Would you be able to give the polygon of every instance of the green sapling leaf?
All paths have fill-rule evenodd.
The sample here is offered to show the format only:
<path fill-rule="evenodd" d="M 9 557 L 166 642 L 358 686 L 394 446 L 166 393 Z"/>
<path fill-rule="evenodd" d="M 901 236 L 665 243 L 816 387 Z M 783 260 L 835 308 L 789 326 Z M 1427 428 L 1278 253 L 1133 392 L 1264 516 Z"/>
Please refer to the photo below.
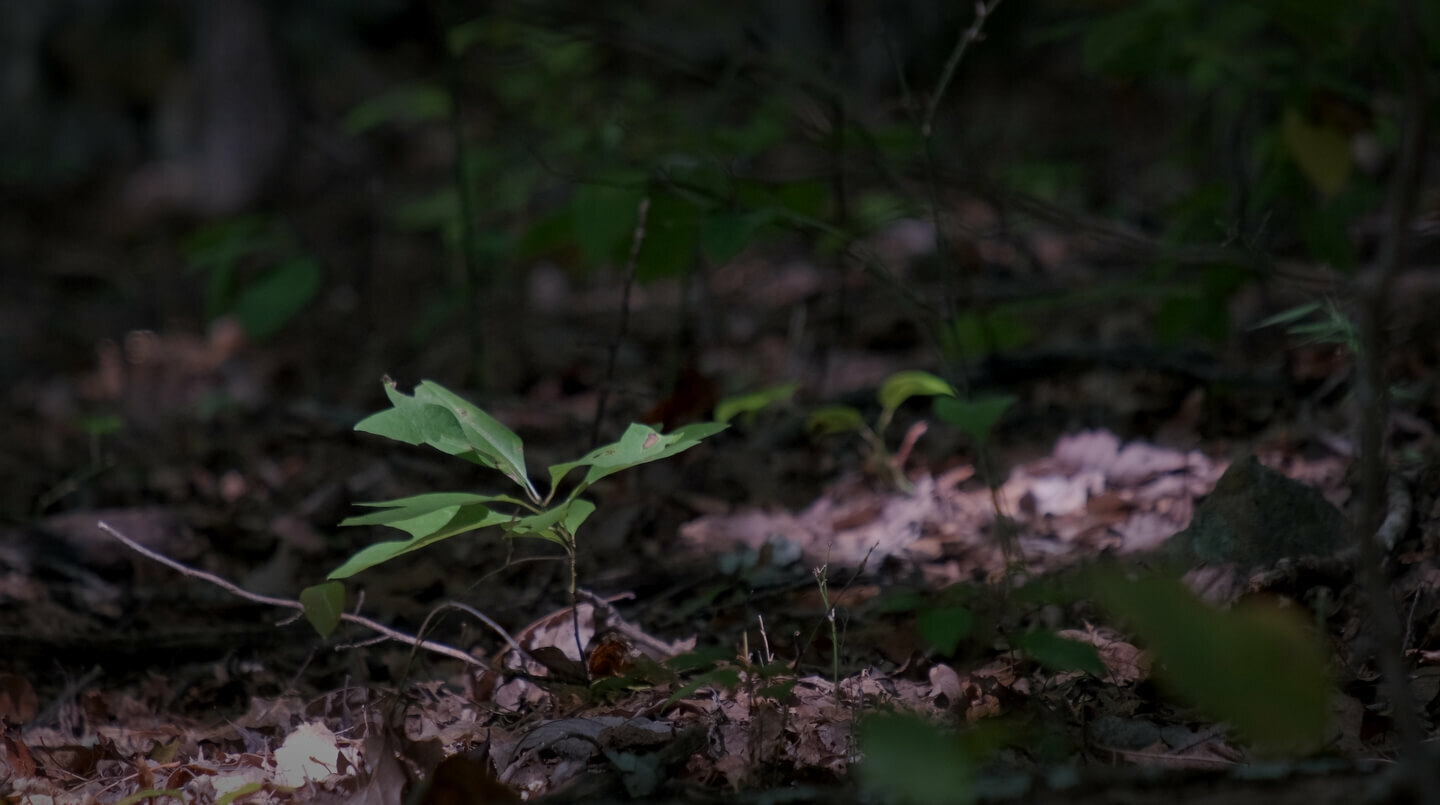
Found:
<path fill-rule="evenodd" d="M 589 466 L 585 480 L 563 502 L 547 509 L 526 475 L 522 444 L 518 436 L 483 411 L 431 381 L 422 382 L 411 396 L 399 392 L 387 377 L 385 390 L 394 407 L 366 418 L 355 428 L 414 445 L 425 444 L 447 453 L 501 471 L 525 489 L 529 502 L 512 496 L 463 493 L 429 493 L 388 501 L 358 504 L 379 510 L 345 519 L 342 526 L 382 525 L 404 531 L 411 538 L 380 543 L 363 548 L 329 575 L 332 580 L 347 578 L 368 568 L 458 534 L 494 526 L 503 527 L 506 537 L 521 536 L 543 539 L 561 545 L 570 559 L 572 592 L 574 583 L 575 534 L 594 510 L 595 504 L 577 497 L 582 489 L 600 478 L 625 468 L 675 455 L 729 426 L 722 423 L 695 423 L 665 434 L 643 425 L 632 425 L 618 443 L 597 449 L 580 460 L 550 467 L 552 491 L 565 474 L 576 467 Z M 505 504 L 507 511 L 494 510 L 495 504 Z"/>
<path fill-rule="evenodd" d="M 1324 199 L 1332 199 L 1345 184 L 1352 170 L 1353 160 L 1349 139 L 1338 127 L 1321 123 L 1312 123 L 1298 110 L 1292 107 L 1284 110 L 1280 127 L 1281 139 L 1298 167 Z"/>
<path fill-rule="evenodd" d="M 674 692 L 662 705 L 662 709 L 666 709 L 674 703 L 684 699 L 701 688 L 708 686 L 729 690 L 738 686 L 740 682 L 740 669 L 732 667 L 721 667 L 700 674 Z"/>
<path fill-rule="evenodd" d="M 645 223 L 645 231 L 635 261 L 635 281 L 641 283 L 647 283 L 658 279 L 678 276 L 688 269 L 697 250 L 699 211 L 694 200 L 672 193 L 652 191 L 648 195 L 650 202 Z M 626 238 L 627 243 L 633 240 L 635 223 L 632 223 Z M 638 212 L 638 203 L 629 213 L 633 219 Z"/>
<path fill-rule="evenodd" d="M 322 637 L 327 637 L 337 626 L 344 610 L 345 596 L 343 583 L 331 581 L 305 588 L 299 595 L 299 599 L 304 608 L 305 617 Z"/>
<path fill-rule="evenodd" d="M 799 680 L 794 678 L 781 680 L 761 688 L 755 692 L 757 696 L 774 699 L 785 700 L 789 697 Z"/>
<path fill-rule="evenodd" d="M 618 442 L 597 448 L 578 460 L 550 466 L 552 490 L 572 469 L 580 467 L 590 468 L 575 494 L 604 477 L 628 468 L 669 457 L 689 449 L 705 438 L 728 428 L 727 424 L 716 422 L 686 424 L 666 435 L 646 425 L 631 424 Z"/>
<path fill-rule="evenodd" d="M 1017 400 L 1015 396 L 1002 394 L 964 401 L 954 398 L 938 398 L 934 401 L 933 410 L 940 419 L 960 429 L 969 435 L 978 443 L 985 442 L 994 426 L 1003 415 Z"/>
<path fill-rule="evenodd" d="M 1293 307 L 1271 316 L 1251 326 L 1250 330 L 1257 330 L 1272 326 L 1295 322 L 1306 317 L 1322 308 L 1322 303 L 1315 301 Z"/>
<path fill-rule="evenodd" d="M 235 297 L 231 312 L 245 327 L 247 334 L 258 341 L 268 340 L 303 311 L 320 289 L 324 275 L 317 260 L 307 256 L 293 256 L 271 267 L 253 283 L 241 289 Z"/>
<path fill-rule="evenodd" d="M 700 221 L 699 242 L 701 253 L 712 266 L 723 266 L 750 245 L 758 228 L 766 223 L 769 216 L 764 212 L 737 212 L 718 210 L 707 213 Z"/>
<path fill-rule="evenodd" d="M 403 509 L 410 515 L 388 522 L 379 522 L 389 511 L 345 520 L 342 525 L 382 524 L 402 530 L 411 535 L 409 540 L 388 541 L 368 546 L 355 554 L 327 577 L 333 580 L 347 578 L 376 565 L 447 538 L 466 532 L 509 523 L 516 519 L 513 514 L 495 511 L 479 503 L 468 505 L 447 506 L 436 509 L 428 509 L 416 514 L 419 508 Z"/>
<path fill-rule="evenodd" d="M 1355 324 L 1334 301 L 1314 302 L 1292 308 L 1270 317 L 1251 328 L 1257 329 L 1278 324 L 1288 324 L 1286 332 L 1292 336 L 1303 337 L 1305 344 L 1326 343 L 1341 345 L 1353 354 L 1360 351 L 1359 335 Z M 1317 318 L 1308 322 L 1302 320 L 1313 315 Z"/>
<path fill-rule="evenodd" d="M 1104 678 L 1107 670 L 1094 645 L 1084 642 L 1063 637 L 1046 630 L 1040 630 L 1019 635 L 1015 640 L 1016 647 L 1024 651 L 1047 669 L 1057 672 L 1080 670 L 1099 678 Z"/>
<path fill-rule="evenodd" d="M 1036 336 L 1020 309 L 1002 307 L 985 313 L 970 311 L 960 313 L 938 334 L 942 353 L 953 357 L 978 358 L 993 352 L 1001 352 L 1024 346 L 1035 340 Z"/>
<path fill-rule="evenodd" d="M 852 406 L 825 406 L 812 412 L 806 419 L 806 430 L 813 438 L 839 433 L 855 432 L 865 427 L 861 413 Z"/>
<path fill-rule="evenodd" d="M 568 533 L 573 534 L 595 509 L 594 504 L 587 500 L 577 499 L 537 514 L 515 519 L 506 529 L 506 533 L 511 535 L 536 537 L 567 546 L 567 542 L 555 529 L 556 524 L 563 524 Z"/>
<path fill-rule="evenodd" d="M 79 418 L 76 425 L 90 436 L 97 437 L 112 433 L 120 432 L 124 429 L 125 421 L 123 416 L 111 414 L 109 415 L 85 416 Z"/>
<path fill-rule="evenodd" d="M 462 509 L 472 509 L 478 515 L 488 510 L 487 504 L 498 502 L 518 502 L 508 496 L 494 496 L 463 493 L 428 493 L 389 501 L 360 503 L 356 505 L 384 510 L 345 519 L 339 525 L 347 526 L 383 525 L 399 529 L 416 536 L 426 536 L 453 519 L 456 512 Z M 428 524 L 433 522 L 438 523 L 433 527 Z M 496 513 L 503 517 L 509 517 L 501 513 Z"/>
<path fill-rule="evenodd" d="M 581 499 L 575 499 L 566 509 L 566 515 L 563 519 L 563 524 L 568 533 L 574 534 L 595 510 L 595 506 L 588 501 Z"/>
<path fill-rule="evenodd" d="M 515 433 L 477 407 L 437 383 L 425 380 L 415 388 L 413 397 L 397 391 L 394 381 L 385 378 L 386 393 L 394 407 L 366 418 L 355 426 L 355 430 L 375 434 L 414 445 L 426 444 L 438 450 L 499 471 L 523 488 L 533 501 L 540 499 L 525 471 L 523 444 Z"/>
<path fill-rule="evenodd" d="M 385 124 L 397 122 L 411 123 L 429 120 L 443 119 L 449 116 L 452 102 L 450 94 L 444 87 L 424 82 L 416 82 L 397 87 L 361 102 L 346 113 L 341 122 L 342 127 L 350 136 L 356 136 Z"/>
<path fill-rule="evenodd" d="M 425 537 L 435 533 L 450 523 L 461 508 L 457 506 L 444 506 L 425 510 L 403 509 L 389 510 L 347 519 L 341 522 L 342 526 L 384 525 L 406 532 L 413 537 Z M 480 512 L 489 511 L 484 507 L 479 507 Z"/>
<path fill-rule="evenodd" d="M 955 390 L 949 383 L 931 373 L 915 370 L 908 370 L 894 373 L 882 384 L 877 393 L 877 398 L 885 412 L 894 412 L 911 396 L 932 396 L 941 395 L 955 397 Z"/>
<path fill-rule="evenodd" d="M 970 611 L 963 606 L 953 605 L 919 611 L 916 623 L 920 636 L 933 646 L 941 656 L 952 656 L 962 642 L 971 632 L 974 619 Z"/>
<path fill-rule="evenodd" d="M 584 183 L 577 186 L 570 206 L 572 211 L 571 221 L 572 231 L 582 257 L 589 264 L 599 264 L 610 258 L 633 237 L 637 207 L 644 194 L 643 187 L 625 185 L 643 182 L 643 176 L 620 174 L 603 178 L 608 184 Z"/>
<path fill-rule="evenodd" d="M 789 400 L 799 388 L 799 384 L 791 382 L 750 393 L 726 398 L 720 401 L 715 408 L 714 415 L 716 421 L 726 423 L 739 415 L 751 415 L 774 403 Z"/>

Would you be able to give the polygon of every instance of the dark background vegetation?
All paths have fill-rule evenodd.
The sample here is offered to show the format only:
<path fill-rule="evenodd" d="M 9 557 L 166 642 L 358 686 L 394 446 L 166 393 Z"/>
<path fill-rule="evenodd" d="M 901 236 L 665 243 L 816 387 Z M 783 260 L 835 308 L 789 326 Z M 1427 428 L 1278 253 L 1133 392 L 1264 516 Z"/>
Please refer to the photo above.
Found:
<path fill-rule="evenodd" d="M 707 418 L 719 398 L 795 381 L 800 410 L 831 402 L 866 403 L 890 372 L 927 368 L 968 394 L 1006 392 L 1020 399 L 996 428 L 999 462 L 1045 454 L 1056 435 L 1091 426 L 1219 455 L 1256 438 L 1288 451 L 1354 450 L 1353 368 L 1362 291 L 1379 275 L 1389 313 L 1370 349 L 1396 404 L 1389 446 L 1414 461 L 1433 446 L 1440 336 L 1433 150 L 1405 139 L 1435 107 L 1440 4 L 1327 0 L 1015 0 L 978 6 L 923 1 L 406 3 L 401 0 L 19 0 L 0 5 L 0 517 L 18 527 L 65 513 L 167 505 L 217 547 L 208 560 L 255 588 L 292 595 L 358 544 L 333 528 L 356 501 L 471 484 L 475 477 L 402 453 L 377 469 L 377 447 L 349 429 L 384 403 L 379 378 L 433 379 L 467 395 L 524 436 L 535 466 L 576 456 L 639 418 L 671 424 Z M 636 583 L 676 526 L 713 499 L 803 505 L 859 458 L 809 443 L 798 415 L 770 431 L 722 434 L 699 461 L 634 482 L 673 497 L 639 503 L 582 562 L 582 576 Z M 937 431 L 916 458 L 937 470 L 974 457 L 969 441 Z M 380 610 L 421 616 L 440 586 L 410 578 L 413 610 L 378 598 Z M 557 592 L 562 577 L 523 569 L 507 589 Z M 1300 331 L 1254 325 L 1309 303 Z M 328 559 L 296 563 L 279 547 L 309 541 Z M 506 599 L 520 613 L 553 608 L 538 592 Z"/>
<path fill-rule="evenodd" d="M 220 315 L 237 315 L 252 341 L 292 352 L 311 342 L 346 346 L 285 362 L 284 397 L 337 404 L 372 398 L 377 374 L 443 376 L 493 394 L 520 391 L 537 382 L 536 363 L 574 364 L 575 382 L 593 385 L 600 359 L 571 333 L 547 339 L 530 310 L 544 281 L 581 289 L 618 281 L 631 243 L 637 199 L 650 196 L 650 225 L 635 269 L 638 283 L 691 279 L 749 248 L 813 256 L 832 276 L 816 305 L 815 337 L 832 344 L 890 285 L 872 275 L 848 291 L 837 279 L 856 264 L 852 246 L 898 220 L 940 221 L 943 244 L 918 275 L 940 291 L 923 306 L 897 296 L 905 325 L 953 372 L 991 348 L 1043 343 L 1037 322 L 1105 308 L 1137 316 L 1125 342 L 1219 350 L 1236 331 L 1229 315 L 1238 292 L 1267 285 L 1290 264 L 1350 272 L 1373 258 L 1384 185 L 1393 167 L 1406 81 L 1394 45 L 1415 24 L 1433 61 L 1437 12 L 1425 3 L 1411 24 L 1389 3 L 1030 2 L 1001 5 L 946 87 L 945 64 L 975 9 L 943 3 L 648 4 L 603 8 L 572 4 L 153 2 L 7 3 L 0 179 L 4 192 L 5 352 L 0 368 L 9 390 L 92 362 L 96 343 L 138 329 L 199 334 Z M 675 351 L 734 341 L 720 309 L 687 284 L 689 313 L 669 328 Z M 661 394 L 684 356 L 670 355 L 643 381 Z M 98 414 L 104 405 L 78 399 L 61 418 Z M 1061 254 L 1038 254 L 1037 229 L 1060 241 Z M 12 486 L 7 511 L 23 514 L 27 496 Z M 998 262 L 994 242 L 1014 247 L 1007 265 Z M 935 100 L 933 136 L 920 131 Z M 726 378 L 741 387 L 767 378 Z"/>

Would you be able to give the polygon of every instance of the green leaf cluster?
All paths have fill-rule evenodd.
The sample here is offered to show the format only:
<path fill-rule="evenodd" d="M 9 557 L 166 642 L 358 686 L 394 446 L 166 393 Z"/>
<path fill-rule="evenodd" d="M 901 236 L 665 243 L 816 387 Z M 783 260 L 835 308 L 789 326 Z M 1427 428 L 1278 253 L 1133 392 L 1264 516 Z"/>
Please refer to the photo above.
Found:
<path fill-rule="evenodd" d="M 881 438 L 901 405 L 912 397 L 941 395 L 955 397 L 955 390 L 949 383 L 931 373 L 915 370 L 904 370 L 896 373 L 887 378 L 877 390 L 876 398 L 882 408 L 873 430 L 868 429 L 861 413 L 852 406 L 828 406 L 813 411 L 807 419 L 807 430 L 814 436 L 822 436 L 836 433 L 860 431 L 864 435 L 868 433 L 867 440 Z"/>
<path fill-rule="evenodd" d="M 342 526 L 381 525 L 404 532 L 409 538 L 376 543 L 360 550 L 329 574 L 330 581 L 342 580 L 380 564 L 460 534 L 495 527 L 505 536 L 542 539 L 560 546 L 570 559 L 573 590 L 576 533 L 595 509 L 594 504 L 578 496 L 594 483 L 619 471 L 673 456 L 695 446 L 703 439 L 728 427 L 720 422 L 693 423 L 666 434 L 644 425 L 631 424 L 617 442 L 597 448 L 576 460 L 549 467 L 550 490 L 542 497 L 527 473 L 523 444 L 518 435 L 475 405 L 433 381 L 423 381 L 407 396 L 388 377 L 384 386 L 392 407 L 365 418 L 354 429 L 412 445 L 423 445 L 498 472 L 519 488 L 519 495 L 452 492 L 428 493 L 387 501 L 358 504 L 377 511 L 344 519 Z M 321 584 L 302 593 L 307 615 L 322 633 L 333 627 L 343 607 L 334 587 Z M 560 495 L 561 483 L 577 468 L 586 472 L 564 495 Z"/>
<path fill-rule="evenodd" d="M 727 423 L 740 416 L 748 424 L 758 412 L 770 406 L 791 401 L 800 384 L 792 382 L 722 399 L 716 406 L 714 414 L 715 421 Z"/>
<path fill-rule="evenodd" d="M 886 477 L 895 488 L 908 490 L 910 485 L 898 466 L 894 466 L 884 442 L 884 434 L 898 409 L 909 399 L 919 396 L 937 396 L 954 397 L 956 391 L 949 383 L 931 373 L 915 370 L 904 370 L 891 375 L 878 387 L 876 396 L 881 408 L 873 429 L 866 423 L 860 411 L 852 406 L 840 405 L 825 406 L 810 413 L 806 421 L 806 431 L 814 438 L 840 433 L 858 433 L 868 448 L 867 462 L 871 470 Z"/>
<path fill-rule="evenodd" d="M 915 370 L 905 370 L 893 374 L 880 385 L 876 396 L 881 408 L 873 429 L 866 423 L 860 411 L 852 406 L 841 405 L 825 406 L 812 411 L 806 420 L 806 430 L 814 437 L 843 433 L 859 433 L 870 450 L 872 464 L 889 466 L 889 453 L 884 442 L 884 434 L 900 406 L 913 397 L 934 397 L 933 412 L 942 420 L 962 430 L 978 444 L 984 444 L 994 426 L 1017 399 L 1012 395 L 991 395 L 962 401 L 950 384 L 931 373 Z M 900 489 L 908 486 L 892 466 L 893 480 Z"/>

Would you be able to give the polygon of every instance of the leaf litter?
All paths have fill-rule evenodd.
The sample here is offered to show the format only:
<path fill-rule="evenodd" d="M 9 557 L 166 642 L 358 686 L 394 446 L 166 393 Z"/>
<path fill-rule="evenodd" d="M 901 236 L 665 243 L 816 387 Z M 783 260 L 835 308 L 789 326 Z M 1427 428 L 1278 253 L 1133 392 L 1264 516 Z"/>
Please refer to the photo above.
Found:
<path fill-rule="evenodd" d="M 1205 768 L 1234 764 L 1247 756 L 1223 729 L 1186 728 L 1136 692 L 1151 678 L 1150 656 L 1118 632 L 1089 624 L 1056 630 L 1056 637 L 1094 647 L 1104 672 L 1051 671 L 1007 647 L 1003 636 L 936 658 L 921 640 L 885 659 L 847 664 L 840 679 L 798 671 L 752 642 L 748 651 L 713 652 L 695 667 L 710 669 L 711 683 L 681 689 L 690 678 L 672 660 L 692 656 L 700 634 L 675 641 L 655 637 L 620 617 L 615 605 L 598 600 L 540 618 L 518 634 L 531 657 L 550 649 L 580 669 L 569 676 L 503 650 L 491 667 L 463 684 L 411 683 L 401 699 L 356 687 L 331 696 L 320 708 L 294 700 L 253 701 L 251 713 L 221 731 L 154 717 L 151 729 L 136 715 L 152 708 L 142 701 L 81 699 L 65 721 L 101 740 L 92 747 L 46 729 L 27 730 L 22 743 L 10 738 L 5 761 L 21 792 L 81 800 L 135 787 L 142 778 L 194 801 L 216 801 L 246 786 L 248 801 L 380 801 L 447 755 L 471 757 L 484 790 L 575 799 L 754 788 L 779 768 L 811 780 L 842 782 L 857 757 L 856 725 L 865 712 L 898 711 L 956 724 L 1044 716 L 1082 752 L 1144 765 Z M 800 513 L 750 510 L 702 516 L 681 528 L 684 550 L 712 558 L 749 550 L 753 568 L 763 554 L 786 557 L 781 566 L 858 569 L 867 563 L 916 569 L 931 588 L 1003 578 L 1007 560 L 992 536 L 994 509 L 991 494 L 964 465 L 935 477 L 917 472 L 910 495 L 883 491 L 856 477 L 840 482 Z M 1091 430 L 1060 439 L 1050 456 L 1014 466 L 997 491 L 1016 532 L 1025 577 L 1043 579 L 1103 552 L 1119 556 L 1151 553 L 1212 500 L 1228 466 L 1196 451 L 1182 452 Z M 624 660 L 608 670 L 620 684 L 587 686 L 576 635 L 589 648 L 606 631 L 623 633 Z M 864 641 L 867 603 L 882 591 L 861 586 L 834 606 L 837 613 L 855 611 L 850 641 Z M 44 782 L 62 774 L 93 778 L 93 782 L 63 792 Z M 1256 578 L 1283 556 L 1244 556 Z M 1352 723 L 1363 710 L 1338 694 L 1335 712 Z M 107 708 L 129 712 L 124 729 L 102 725 Z M 24 721 L 24 713 L 11 704 L 3 715 Z M 1002 773 L 1023 774 L 1034 758 Z M 1094 713 L 1095 722 L 1082 730 L 1081 713 Z"/>

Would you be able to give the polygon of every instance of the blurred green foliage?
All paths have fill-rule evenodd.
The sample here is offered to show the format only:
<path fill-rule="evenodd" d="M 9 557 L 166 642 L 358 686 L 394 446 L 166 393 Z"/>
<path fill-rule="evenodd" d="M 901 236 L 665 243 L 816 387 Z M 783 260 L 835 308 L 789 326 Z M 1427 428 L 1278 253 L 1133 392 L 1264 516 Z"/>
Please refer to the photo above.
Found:
<path fill-rule="evenodd" d="M 319 291 L 324 276 L 319 262 L 299 246 L 286 228 L 274 221 L 256 215 L 222 220 L 200 228 L 189 237 L 183 247 L 189 270 L 206 274 L 205 315 L 209 322 L 226 315 L 235 316 L 249 337 L 262 342 L 269 339 L 301 314 Z"/>
<path fill-rule="evenodd" d="M 799 11 L 755 15 L 756 9 L 673 9 L 566 16 L 545 3 L 523 5 L 449 21 L 447 43 L 458 69 L 454 81 L 403 81 L 356 106 L 345 120 L 346 131 L 361 137 L 392 126 L 456 125 L 463 145 L 463 182 L 477 190 L 468 212 L 452 182 L 391 201 L 392 224 L 404 231 L 436 231 L 457 251 L 464 226 L 477 234 L 474 255 L 499 282 L 536 258 L 554 259 L 580 277 L 624 262 L 637 235 L 639 202 L 650 201 L 635 269 L 640 283 L 682 275 L 697 265 L 721 265 L 753 245 L 799 234 L 820 252 L 836 253 L 901 217 L 931 217 L 934 202 L 919 184 L 901 178 L 922 151 L 912 111 L 935 76 L 913 73 L 913 65 L 938 64 L 946 43 L 909 31 L 881 68 L 804 27 L 824 26 Z M 1102 193 L 1134 193 L 1163 247 L 1207 246 L 1229 255 L 1185 270 L 1163 249 L 1104 304 L 1127 305 L 1131 290 L 1144 296 L 1159 343 L 1220 342 L 1231 334 L 1227 300 L 1248 282 L 1263 276 L 1274 253 L 1296 252 L 1347 272 L 1360 261 L 1356 223 L 1380 204 L 1386 154 L 1395 146 L 1397 110 L 1384 99 L 1396 82 L 1389 46 L 1395 19 L 1388 4 L 1274 0 L 1216 5 L 1200 0 L 1144 0 L 1118 5 L 1047 3 L 1023 26 L 998 14 L 988 45 L 971 56 L 998 71 L 1069 62 L 1083 79 L 1119 94 L 1139 90 L 1174 112 L 1155 162 L 1129 186 L 1105 189 L 1094 165 L 1022 138 L 998 161 L 965 150 L 1006 135 L 1004 122 L 967 116 L 965 96 L 954 99 L 954 156 L 1007 190 L 1075 207 Z M 1026 346 L 1036 340 L 1037 312 L 961 306 L 962 314 L 934 330 L 943 354 L 955 361 Z M 869 64 L 845 83 L 820 68 L 823 57 Z M 1118 148 L 1138 135 L 1119 127 L 1077 135 Z M 1094 304 L 1094 289 L 1077 288 L 1074 296 L 1049 299 L 1049 308 Z M 1421 13 L 1432 52 L 1440 38 L 1440 13 Z M 1078 109 L 1055 109 L 1055 121 L 1082 119 Z M 744 38 L 765 25 L 763 46 Z M 454 303 L 435 308 L 441 316 L 460 312 Z M 852 172 L 849 183 L 834 181 L 837 169 Z M 958 11 L 946 20 L 963 27 Z"/>
<path fill-rule="evenodd" d="M 1096 595 L 1125 620 L 1153 651 L 1168 687 L 1218 720 L 1229 721 L 1242 736 L 1263 750 L 1277 753 L 1313 751 L 1323 741 L 1332 686 L 1324 649 L 1302 614 L 1273 602 L 1251 601 L 1226 612 L 1207 607 L 1178 581 L 1157 577 L 1129 579 L 1115 575 L 1096 579 Z"/>
<path fill-rule="evenodd" d="M 1189 138 L 1186 152 L 1176 155 L 1196 166 L 1194 182 L 1175 196 L 1176 216 L 1165 216 L 1179 238 L 1213 234 L 1216 221 L 1238 221 L 1237 237 L 1282 241 L 1286 236 L 1297 238 L 1311 257 L 1345 271 L 1354 268 L 1354 239 L 1341 236 L 1360 214 L 1375 207 L 1380 191 L 1373 171 L 1356 170 L 1357 141 L 1363 139 L 1385 150 L 1394 146 L 1398 109 L 1384 98 L 1399 89 L 1392 49 L 1398 20 L 1393 4 L 1282 0 L 1216 4 L 1199 0 L 1147 0 L 1127 4 L 1057 29 L 1078 38 L 1084 67 L 1094 75 L 1140 82 L 1170 94 Z M 1431 58 L 1440 54 L 1440 14 L 1432 8 L 1423 12 Z M 1201 179 L 1207 164 L 1221 169 L 1211 179 Z"/>

